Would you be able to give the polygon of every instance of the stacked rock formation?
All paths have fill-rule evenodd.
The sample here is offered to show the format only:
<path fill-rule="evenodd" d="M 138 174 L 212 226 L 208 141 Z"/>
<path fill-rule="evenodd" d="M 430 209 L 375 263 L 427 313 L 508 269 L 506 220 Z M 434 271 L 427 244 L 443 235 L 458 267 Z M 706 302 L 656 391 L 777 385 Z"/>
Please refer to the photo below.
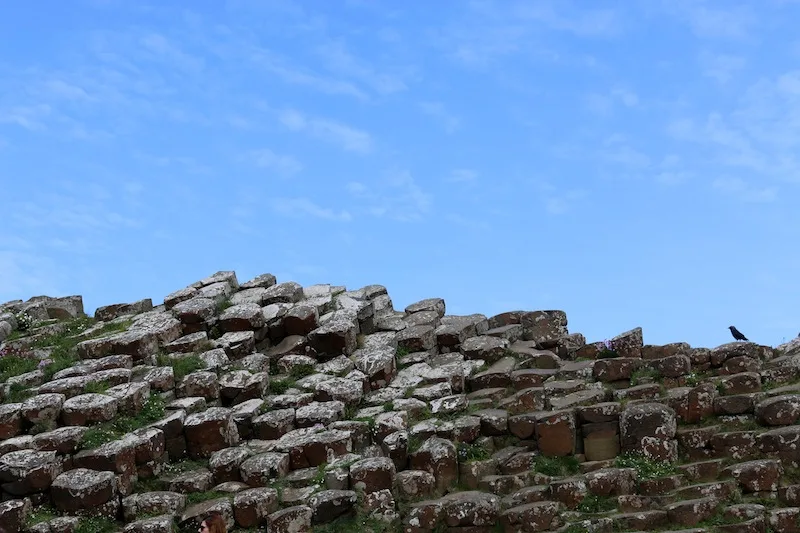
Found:
<path fill-rule="evenodd" d="M 425 299 L 396 312 L 384 286 L 372 285 L 355 290 L 327 285 L 302 286 L 265 274 L 240 285 L 234 272 L 220 272 L 171 294 L 157 307 L 149 300 L 100 307 L 93 318 L 85 316 L 81 297 L 37 297 L 0 305 L 0 489 L 0 526 L 11 532 L 57 533 L 194 531 L 207 512 L 220 511 L 232 531 L 264 529 L 273 533 L 324 531 L 483 532 L 674 531 L 800 532 L 800 340 L 775 348 L 738 341 L 708 350 L 678 343 L 662 346 L 645 345 L 640 327 L 606 341 L 588 343 L 580 333 L 571 333 L 563 311 L 513 311 L 490 317 L 448 315 L 442 298 Z"/>

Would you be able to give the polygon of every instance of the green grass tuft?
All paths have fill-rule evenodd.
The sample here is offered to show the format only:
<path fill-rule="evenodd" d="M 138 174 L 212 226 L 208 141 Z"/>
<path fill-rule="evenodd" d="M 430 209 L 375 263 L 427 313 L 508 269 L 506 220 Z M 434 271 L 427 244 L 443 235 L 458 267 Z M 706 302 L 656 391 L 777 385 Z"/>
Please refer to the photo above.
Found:
<path fill-rule="evenodd" d="M 553 457 L 540 455 L 536 457 L 533 467 L 534 470 L 545 475 L 556 477 L 563 477 L 578 474 L 580 462 L 573 456 Z"/>
<path fill-rule="evenodd" d="M 80 444 L 81 449 L 91 449 L 120 438 L 127 433 L 146 426 L 163 418 L 165 413 L 165 402 L 160 396 L 152 395 L 145 403 L 142 410 L 136 415 L 118 417 L 111 421 L 89 428 L 84 434 Z"/>
<path fill-rule="evenodd" d="M 659 461 L 648 458 L 640 454 L 627 453 L 617 456 L 615 462 L 615 466 L 619 468 L 635 468 L 639 480 L 655 479 L 672 475 L 677 471 L 674 465 L 665 461 Z"/>
<path fill-rule="evenodd" d="M 195 354 L 177 358 L 172 358 L 162 354 L 157 357 L 157 362 L 159 366 L 171 366 L 173 369 L 174 378 L 176 383 L 181 381 L 185 376 L 193 372 L 204 369 L 206 368 L 206 364 L 199 356 Z"/>

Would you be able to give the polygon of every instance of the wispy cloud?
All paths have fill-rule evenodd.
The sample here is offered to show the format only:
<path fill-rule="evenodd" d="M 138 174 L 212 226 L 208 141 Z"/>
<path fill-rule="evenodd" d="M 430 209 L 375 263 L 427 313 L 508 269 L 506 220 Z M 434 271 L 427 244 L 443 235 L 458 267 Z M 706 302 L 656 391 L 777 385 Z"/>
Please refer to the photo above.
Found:
<path fill-rule="evenodd" d="M 460 169 L 454 169 L 446 179 L 446 181 L 451 183 L 466 184 L 473 184 L 477 182 L 479 175 L 477 171 L 470 169 L 462 168 Z"/>
<path fill-rule="evenodd" d="M 44 121 L 51 113 L 51 107 L 46 104 L 35 104 L 28 106 L 11 106 L 7 108 L 0 108 L 0 123 L 10 123 L 32 131 L 43 130 L 47 127 Z"/>
<path fill-rule="evenodd" d="M 379 71 L 354 55 L 341 40 L 327 42 L 317 48 L 317 53 L 324 59 L 327 69 L 340 76 L 349 77 L 359 81 L 378 93 L 384 95 L 405 91 L 409 88 L 404 78 L 409 77 L 412 69 L 408 67 L 391 69 L 390 71 Z"/>
<path fill-rule="evenodd" d="M 444 128 L 447 133 L 453 133 L 458 130 L 461 124 L 461 120 L 456 116 L 447 111 L 443 103 L 439 102 L 423 102 L 419 104 L 419 106 L 423 113 L 436 119 Z"/>
<path fill-rule="evenodd" d="M 764 187 L 753 186 L 747 183 L 742 178 L 718 178 L 712 183 L 712 187 L 716 190 L 728 195 L 732 196 L 743 202 L 756 203 L 766 203 L 776 201 L 778 193 L 778 188 L 774 186 Z"/>
<path fill-rule="evenodd" d="M 298 218 L 309 217 L 333 221 L 337 221 L 346 222 L 352 220 L 351 214 L 345 210 L 338 211 L 333 209 L 320 206 L 308 198 L 275 198 L 270 201 L 270 206 L 273 212 L 285 216 Z"/>
<path fill-rule="evenodd" d="M 547 213 L 551 215 L 562 215 L 571 211 L 577 206 L 578 202 L 586 196 L 587 192 L 583 190 L 570 190 L 563 192 L 554 191 L 545 197 L 544 206 Z"/>
<path fill-rule="evenodd" d="M 409 171 L 390 171 L 382 182 L 368 186 L 360 182 L 351 182 L 347 184 L 347 189 L 360 203 L 368 214 L 377 217 L 385 217 L 399 221 L 418 221 L 429 212 L 432 201 L 431 195 L 423 190 L 416 182 Z"/>
<path fill-rule="evenodd" d="M 305 86 L 320 92 L 333 95 L 344 95 L 354 97 L 361 100 L 367 100 L 369 95 L 351 82 L 324 76 L 296 64 L 272 51 L 262 48 L 258 48 L 252 51 L 252 58 L 258 66 L 273 74 L 285 82 L 294 85 Z"/>
<path fill-rule="evenodd" d="M 312 136 L 336 145 L 347 151 L 363 154 L 371 153 L 373 146 L 373 140 L 371 135 L 367 132 L 333 120 L 308 116 L 294 109 L 288 109 L 280 112 L 279 119 L 288 129 L 298 132 L 306 132 Z"/>
<path fill-rule="evenodd" d="M 269 149 L 265 148 L 250 152 L 250 158 L 256 166 L 274 171 L 279 174 L 286 176 L 293 175 L 299 172 L 303 169 L 303 165 L 293 157 L 288 155 L 283 155 L 277 154 Z"/>
<path fill-rule="evenodd" d="M 728 83 L 735 76 L 745 68 L 747 61 L 744 57 L 735 55 L 711 52 L 706 50 L 701 53 L 698 59 L 704 75 L 713 79 L 722 84 Z"/>
<path fill-rule="evenodd" d="M 669 122 L 667 132 L 677 140 L 702 146 L 708 153 L 704 163 L 720 165 L 728 171 L 745 172 L 752 174 L 763 180 L 800 182 L 800 159 L 797 155 L 800 151 L 800 71 L 789 71 L 771 78 L 763 78 L 749 86 L 732 109 L 717 109 L 695 118 L 687 113 Z"/>

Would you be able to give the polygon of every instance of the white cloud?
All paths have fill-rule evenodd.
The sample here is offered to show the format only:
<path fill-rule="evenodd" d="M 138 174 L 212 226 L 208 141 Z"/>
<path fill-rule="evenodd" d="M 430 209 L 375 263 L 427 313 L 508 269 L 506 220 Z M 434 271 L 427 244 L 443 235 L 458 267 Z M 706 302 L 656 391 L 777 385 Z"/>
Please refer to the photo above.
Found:
<path fill-rule="evenodd" d="M 474 170 L 462 168 L 453 170 L 450 175 L 446 180 L 451 183 L 472 184 L 476 183 L 478 178 L 478 172 Z"/>
<path fill-rule="evenodd" d="M 405 91 L 408 87 L 404 80 L 404 75 L 399 72 L 382 72 L 378 71 L 355 56 L 349 51 L 344 43 L 340 41 L 329 41 L 318 47 L 317 53 L 326 61 L 327 68 L 338 75 L 349 76 L 359 80 L 380 94 L 390 94 Z"/>
<path fill-rule="evenodd" d="M 712 186 L 715 189 L 723 193 L 734 197 L 744 202 L 755 203 L 767 203 L 775 201 L 777 198 L 778 191 L 777 187 L 755 187 L 750 185 L 740 178 L 718 178 L 713 181 Z"/>
<path fill-rule="evenodd" d="M 291 156 L 277 154 L 271 150 L 266 148 L 251 152 L 251 156 L 254 163 L 259 167 L 269 169 L 283 175 L 292 175 L 299 172 L 304 168 L 301 163 Z"/>
<path fill-rule="evenodd" d="M 0 107 L 0 123 L 11 123 L 32 131 L 43 130 L 47 128 L 43 120 L 51 114 L 51 106 L 46 104 L 36 104 L 28 106 L 14 106 L 4 109 Z"/>
<path fill-rule="evenodd" d="M 19 250 L 0 250 L 0 278 L 9 282 L 0 284 L 0 304 L 15 299 L 26 299 L 33 295 L 45 294 L 55 296 L 64 294 L 58 286 L 59 270 L 52 260 L 39 253 L 31 253 Z"/>
<path fill-rule="evenodd" d="M 372 136 L 367 132 L 336 121 L 320 118 L 308 117 L 293 109 L 283 110 L 279 115 L 279 120 L 288 128 L 293 131 L 302 131 L 307 132 L 312 136 L 339 146 L 347 151 L 363 154 L 371 152 L 373 145 Z"/>
<path fill-rule="evenodd" d="M 358 182 L 348 183 L 347 189 L 358 201 L 363 210 L 373 216 L 380 217 L 386 217 L 400 221 L 417 221 L 429 212 L 432 201 L 431 195 L 425 192 L 416 182 L 409 171 L 393 171 L 388 173 L 384 180 L 371 186 Z"/>
<path fill-rule="evenodd" d="M 352 83 L 319 75 L 304 68 L 288 59 L 284 58 L 273 52 L 264 48 L 252 47 L 250 58 L 254 63 L 289 84 L 304 86 L 326 94 L 351 96 L 361 100 L 368 100 L 368 94 Z"/>
<path fill-rule="evenodd" d="M 320 206 L 308 198 L 275 198 L 270 201 L 270 206 L 275 213 L 291 217 L 298 217 L 309 216 L 326 220 L 346 222 L 352 220 L 351 214 L 345 210 L 338 211 Z"/>
<path fill-rule="evenodd" d="M 444 127 L 445 131 L 449 134 L 453 133 L 460 127 L 461 121 L 458 117 L 448 112 L 445 108 L 444 104 L 440 102 L 423 102 L 418 105 L 422 111 L 422 112 L 436 119 Z"/>
<path fill-rule="evenodd" d="M 711 78 L 722 84 L 728 83 L 739 73 L 743 70 L 747 63 L 744 57 L 714 52 L 704 51 L 699 55 L 699 62 L 703 71 L 703 75 Z"/>

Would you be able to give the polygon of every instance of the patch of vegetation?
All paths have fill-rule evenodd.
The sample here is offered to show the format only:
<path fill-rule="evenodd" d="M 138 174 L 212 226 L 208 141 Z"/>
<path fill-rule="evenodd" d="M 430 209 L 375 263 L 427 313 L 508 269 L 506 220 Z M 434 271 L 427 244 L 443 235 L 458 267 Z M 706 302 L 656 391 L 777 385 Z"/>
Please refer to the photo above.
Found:
<path fill-rule="evenodd" d="M 697 372 L 693 371 L 686 375 L 684 379 L 687 386 L 691 387 L 695 387 L 700 384 L 703 380 L 704 376 Z"/>
<path fill-rule="evenodd" d="M 77 344 L 82 340 L 79 335 L 95 323 L 93 318 L 86 316 L 80 316 L 65 323 L 58 332 L 47 335 L 35 340 L 31 345 L 32 348 L 48 348 L 50 352 L 47 358 L 38 363 L 38 367 L 43 371 L 45 381 L 51 380 L 54 374 L 72 366 L 79 361 L 76 348 Z"/>
<path fill-rule="evenodd" d="M 418 434 L 414 434 L 408 433 L 407 449 L 408 453 L 413 453 L 420 449 L 424 441 Z"/>
<path fill-rule="evenodd" d="M 96 338 L 116 333 L 127 331 L 133 323 L 132 319 L 106 323 L 96 330 L 91 332 L 91 338 Z"/>
<path fill-rule="evenodd" d="M 555 477 L 563 477 L 578 474 L 580 462 L 573 456 L 567 456 L 553 457 L 540 455 L 535 458 L 533 470 L 542 474 Z"/>
<path fill-rule="evenodd" d="M 320 485 L 325 486 L 325 477 L 326 473 L 327 463 L 323 463 L 317 466 L 317 472 L 311 480 L 312 485 Z"/>
<path fill-rule="evenodd" d="M 89 428 L 84 434 L 80 444 L 80 449 L 91 449 L 120 438 L 127 433 L 146 426 L 163 418 L 165 411 L 165 402 L 159 395 L 152 395 L 145 403 L 142 409 L 138 414 L 118 417 L 108 422 Z"/>
<path fill-rule="evenodd" d="M 186 494 L 187 506 L 207 501 L 214 499 L 223 498 L 232 498 L 233 494 L 232 493 L 210 490 L 212 491 L 190 493 Z"/>
<path fill-rule="evenodd" d="M 160 366 L 171 366 L 173 369 L 174 378 L 176 382 L 180 382 L 185 376 L 193 372 L 206 368 L 205 362 L 196 354 L 180 357 L 172 358 L 164 354 L 160 354 L 157 358 L 157 364 Z"/>
<path fill-rule="evenodd" d="M 362 348 L 364 347 L 365 343 L 365 335 L 360 333 L 361 334 L 358 334 L 356 338 L 357 344 L 357 348 L 361 349 Z"/>
<path fill-rule="evenodd" d="M 297 380 L 315 373 L 314 366 L 311 364 L 301 364 L 292 367 L 289 372 L 291 379 Z"/>
<path fill-rule="evenodd" d="M 218 346 L 214 342 L 208 339 L 206 339 L 199 342 L 195 347 L 193 351 L 196 354 L 200 354 L 214 349 Z"/>
<path fill-rule="evenodd" d="M 459 442 L 457 446 L 457 454 L 459 462 L 464 462 L 479 461 L 488 459 L 491 455 L 485 447 L 479 444 L 473 443 Z"/>
<path fill-rule="evenodd" d="M 39 364 L 39 361 L 30 350 L 23 349 L 10 346 L 4 346 L 0 351 L 0 382 L 4 382 L 9 378 L 30 372 L 36 370 Z"/>
<path fill-rule="evenodd" d="M 166 465 L 165 470 L 171 474 L 178 474 L 197 470 L 208 467 L 208 462 L 199 460 L 184 459 L 184 460 Z"/>
<path fill-rule="evenodd" d="M 295 386 L 295 381 L 289 377 L 284 379 L 275 379 L 270 381 L 268 387 L 270 393 L 276 395 L 280 395 L 285 393 L 289 389 Z"/>
<path fill-rule="evenodd" d="M 358 491 L 358 503 L 354 506 L 354 510 L 335 520 L 326 524 L 313 525 L 312 529 L 312 533 L 393 533 L 402 531 L 402 526 L 397 522 L 386 522 L 363 511 L 363 493 Z"/>
<path fill-rule="evenodd" d="M 54 508 L 44 505 L 44 506 L 36 506 L 26 520 L 25 525 L 29 528 L 34 525 L 51 520 L 59 516 Z"/>
<path fill-rule="evenodd" d="M 13 315 L 17 323 L 17 331 L 26 332 L 30 330 L 33 326 L 35 322 L 33 318 L 26 312 L 20 312 Z"/>
<path fill-rule="evenodd" d="M 118 530 L 116 523 L 110 519 L 98 517 L 86 517 L 81 518 L 73 533 L 112 533 Z"/>
<path fill-rule="evenodd" d="M 229 298 L 225 298 L 227 299 L 217 302 L 216 307 L 216 314 L 220 314 L 226 310 L 234 305 Z"/>
<path fill-rule="evenodd" d="M 631 468 L 635 469 L 639 480 L 643 480 L 654 479 L 674 475 L 677 471 L 674 465 L 666 461 L 659 461 L 648 458 L 640 454 L 628 453 L 617 456 L 614 465 L 618 468 Z"/>
<path fill-rule="evenodd" d="M 632 372 L 630 379 L 631 386 L 635 386 L 650 382 L 658 382 L 664 378 L 657 369 L 651 368 L 641 368 Z"/>
<path fill-rule="evenodd" d="M 30 388 L 20 383 L 14 383 L 9 386 L 2 403 L 20 403 L 34 395 Z"/>
<path fill-rule="evenodd" d="M 100 394 L 104 393 L 109 389 L 110 385 L 107 381 L 96 381 L 87 383 L 84 389 L 84 393 L 91 393 Z"/>
<path fill-rule="evenodd" d="M 402 346 L 398 346 L 396 350 L 396 357 L 402 357 L 406 356 L 412 352 L 407 348 Z"/>
<path fill-rule="evenodd" d="M 616 509 L 616 502 L 614 498 L 606 496 L 602 496 L 591 494 L 585 497 L 577 507 L 577 511 L 584 513 L 600 513 L 610 511 Z"/>
<path fill-rule="evenodd" d="M 156 477 L 146 478 L 148 479 L 139 478 L 134 486 L 133 493 L 143 493 L 148 492 L 165 491 L 169 489 L 169 484 L 163 479 Z"/>

